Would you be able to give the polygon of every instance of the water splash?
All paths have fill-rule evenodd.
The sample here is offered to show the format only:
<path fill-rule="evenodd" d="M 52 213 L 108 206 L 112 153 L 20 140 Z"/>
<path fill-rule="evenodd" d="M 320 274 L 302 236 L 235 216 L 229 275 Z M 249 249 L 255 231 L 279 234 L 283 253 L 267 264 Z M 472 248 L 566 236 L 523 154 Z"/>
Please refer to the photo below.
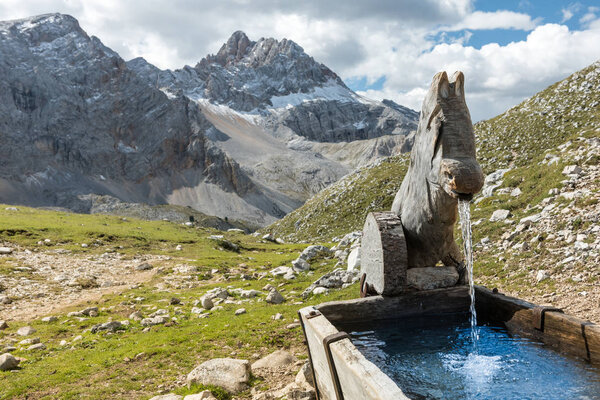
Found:
<path fill-rule="evenodd" d="M 459 200 L 458 208 L 459 212 L 461 229 L 462 233 L 465 261 L 469 284 L 469 292 L 471 300 L 470 309 L 471 316 L 470 320 L 471 324 L 471 338 L 476 351 L 479 338 L 479 330 L 477 326 L 477 318 L 475 304 L 475 291 L 473 277 L 473 266 L 472 243 L 472 236 L 470 212 L 470 202 L 466 200 Z"/>

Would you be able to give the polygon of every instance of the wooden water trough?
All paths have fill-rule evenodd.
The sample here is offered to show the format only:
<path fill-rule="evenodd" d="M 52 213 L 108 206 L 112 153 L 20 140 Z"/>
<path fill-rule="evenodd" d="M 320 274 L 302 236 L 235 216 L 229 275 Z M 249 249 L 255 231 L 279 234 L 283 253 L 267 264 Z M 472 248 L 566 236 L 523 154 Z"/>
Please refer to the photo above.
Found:
<path fill-rule="evenodd" d="M 347 334 L 335 327 L 341 325 L 347 326 L 356 323 L 386 320 L 399 320 L 410 317 L 467 312 L 471 303 L 467 286 L 457 286 L 452 288 L 410 292 L 393 297 L 375 296 L 345 301 L 327 302 L 314 307 L 304 307 L 299 312 L 309 351 L 309 357 L 312 364 L 318 400 L 349 400 L 370 399 L 374 400 L 409 399 L 400 388 L 374 364 L 367 360 L 353 344 Z M 555 348 L 559 351 L 600 366 L 600 326 L 565 314 L 557 308 L 540 306 L 495 292 L 483 287 L 476 287 L 476 310 L 481 320 L 504 324 L 510 332 L 536 339 Z"/>

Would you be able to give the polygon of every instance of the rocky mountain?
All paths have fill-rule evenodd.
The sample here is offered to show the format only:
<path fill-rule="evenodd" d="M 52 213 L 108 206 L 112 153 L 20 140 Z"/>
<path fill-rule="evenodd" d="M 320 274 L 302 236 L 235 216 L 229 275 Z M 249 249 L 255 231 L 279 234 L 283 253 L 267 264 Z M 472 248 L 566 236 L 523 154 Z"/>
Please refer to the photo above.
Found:
<path fill-rule="evenodd" d="M 287 40 L 261 39 L 257 42 L 250 41 L 243 32 L 236 32 L 218 52 L 203 59 L 195 66 L 173 71 L 163 71 L 139 58 L 126 62 L 97 38 L 88 36 L 73 17 L 60 14 L 49 14 L 20 20 L 0 22 L 0 134 L 3 144 L 0 154 L 0 202 L 44 206 L 60 206 L 83 212 L 90 212 L 90 202 L 81 197 L 90 194 L 109 195 L 125 202 L 190 206 L 203 213 L 263 224 L 274 221 L 300 205 L 309 197 L 358 166 L 406 148 L 405 137 L 416 125 L 416 112 L 361 98 L 347 88 L 336 74 L 310 57 L 294 42 Z"/>

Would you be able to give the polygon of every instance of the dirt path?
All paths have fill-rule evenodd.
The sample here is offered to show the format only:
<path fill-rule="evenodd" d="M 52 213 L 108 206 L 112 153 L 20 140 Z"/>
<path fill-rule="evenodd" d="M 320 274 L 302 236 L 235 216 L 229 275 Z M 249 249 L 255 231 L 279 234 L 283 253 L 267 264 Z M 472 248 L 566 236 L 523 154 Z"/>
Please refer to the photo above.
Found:
<path fill-rule="evenodd" d="M 28 320 L 58 313 L 67 308 L 90 302 L 97 302 L 103 295 L 118 293 L 129 289 L 134 285 L 149 281 L 154 276 L 155 270 L 136 271 L 135 267 L 146 262 L 158 267 L 167 263 L 170 258 L 163 256 L 148 256 L 132 258 L 116 253 L 105 253 L 97 255 L 76 255 L 64 250 L 56 250 L 45 252 L 32 252 L 28 250 L 17 250 L 7 256 L 0 256 L 0 262 L 4 263 L 3 273 L 0 273 L 0 287 L 4 288 L 0 295 L 11 299 L 11 304 L 0 304 L 0 319 L 9 320 Z"/>

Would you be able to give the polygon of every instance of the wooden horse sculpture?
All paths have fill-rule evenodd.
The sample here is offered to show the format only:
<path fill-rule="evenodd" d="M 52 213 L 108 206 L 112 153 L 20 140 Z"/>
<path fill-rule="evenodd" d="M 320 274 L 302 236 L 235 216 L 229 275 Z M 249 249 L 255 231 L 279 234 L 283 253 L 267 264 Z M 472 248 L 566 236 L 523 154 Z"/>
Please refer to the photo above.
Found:
<path fill-rule="evenodd" d="M 413 268 L 434 267 L 440 260 L 444 265 L 456 268 L 462 282 L 464 275 L 463 256 L 454 239 L 454 227 L 458 213 L 457 208 L 459 199 L 469 200 L 482 188 L 484 180 L 483 172 L 476 160 L 474 132 L 464 93 L 464 75 L 458 71 L 449 79 L 444 71 L 434 76 L 431 86 L 423 102 L 420 119 L 411 154 L 410 165 L 393 203 L 391 212 L 369 214 L 363 231 L 362 262 L 363 281 L 362 292 L 368 289 L 371 293 L 386 294 L 397 294 L 403 291 L 406 285 L 406 270 Z"/>

